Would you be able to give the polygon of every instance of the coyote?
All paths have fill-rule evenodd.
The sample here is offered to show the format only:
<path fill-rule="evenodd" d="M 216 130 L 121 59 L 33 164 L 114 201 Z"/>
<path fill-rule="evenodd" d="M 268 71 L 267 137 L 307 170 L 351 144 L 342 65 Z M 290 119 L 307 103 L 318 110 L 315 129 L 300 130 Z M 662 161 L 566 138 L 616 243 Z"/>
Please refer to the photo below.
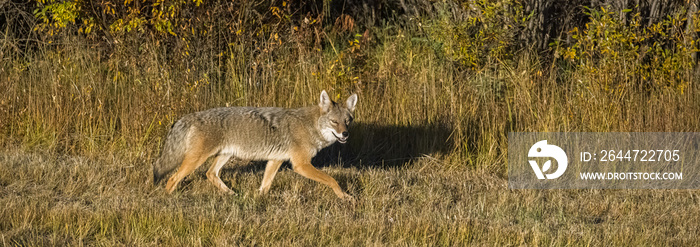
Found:
<path fill-rule="evenodd" d="M 294 171 L 303 176 L 331 187 L 339 198 L 353 200 L 351 196 L 343 192 L 336 181 L 328 175 L 312 166 L 311 159 L 322 149 L 336 142 L 346 143 L 349 137 L 348 126 L 353 122 L 353 114 L 358 98 L 356 94 L 349 96 L 344 105 L 332 101 L 325 90 L 320 94 L 319 105 L 292 109 L 269 107 L 229 107 L 215 108 L 186 115 L 174 123 L 168 134 L 160 157 L 153 165 L 154 184 L 158 184 L 165 176 L 179 166 L 176 172 L 169 178 L 165 187 L 168 193 L 172 193 L 180 181 L 201 165 L 210 157 L 215 157 L 211 166 L 206 173 L 208 180 L 224 193 L 235 194 L 220 180 L 219 171 L 231 156 L 247 160 L 268 160 L 259 191 L 263 194 L 267 193 L 277 171 L 284 161 L 290 161 Z"/>

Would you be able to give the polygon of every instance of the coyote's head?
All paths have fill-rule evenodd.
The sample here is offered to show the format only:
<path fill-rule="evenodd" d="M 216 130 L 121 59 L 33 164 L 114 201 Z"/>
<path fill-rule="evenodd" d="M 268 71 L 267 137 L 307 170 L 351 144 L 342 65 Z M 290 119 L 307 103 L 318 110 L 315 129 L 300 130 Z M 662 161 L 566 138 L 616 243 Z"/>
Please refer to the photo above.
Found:
<path fill-rule="evenodd" d="M 319 120 L 319 127 L 325 139 L 330 142 L 335 142 L 336 140 L 341 143 L 346 143 L 349 136 L 348 129 L 353 120 L 353 112 L 357 102 L 358 97 L 355 93 L 348 97 L 344 104 L 339 104 L 331 100 L 325 90 L 320 94 L 320 101 L 319 105 L 321 109 L 322 114 Z"/>

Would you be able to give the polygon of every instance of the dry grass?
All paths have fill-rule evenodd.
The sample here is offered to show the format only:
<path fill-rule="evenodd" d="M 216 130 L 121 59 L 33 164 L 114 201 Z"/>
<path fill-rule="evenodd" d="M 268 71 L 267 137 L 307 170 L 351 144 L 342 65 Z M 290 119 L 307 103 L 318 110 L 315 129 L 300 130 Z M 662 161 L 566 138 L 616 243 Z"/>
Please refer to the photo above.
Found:
<path fill-rule="evenodd" d="M 504 245 L 602 245 L 697 245 L 699 201 L 695 191 L 605 190 L 507 190 L 507 179 L 489 173 L 465 169 L 448 169 L 440 163 L 424 159 L 400 168 L 385 169 L 373 167 L 348 168 L 330 167 L 324 169 L 339 180 L 359 201 L 354 205 L 339 201 L 329 189 L 307 180 L 285 168 L 279 174 L 269 195 L 259 196 L 256 190 L 263 176 L 260 169 L 228 169 L 221 178 L 238 192 L 238 197 L 220 194 L 199 174 L 191 177 L 179 192 L 170 197 L 148 183 L 150 161 L 137 159 L 130 160 L 108 155 L 94 159 L 31 153 L 13 150 L 3 153 L 0 158 L 3 169 L 0 178 L 3 187 L 0 201 L 4 207 L 0 210 L 3 245 L 206 245 L 347 245 L 458 245 L 469 243 Z"/>
<path fill-rule="evenodd" d="M 210 245 L 461 245 L 467 243 L 493 245 L 698 245 L 700 228 L 698 192 L 693 190 L 507 190 L 507 132 L 516 131 L 700 131 L 697 78 L 688 78 L 690 87 L 682 94 L 670 89 L 642 90 L 631 82 L 620 91 L 608 91 L 591 86 L 590 82 L 600 80 L 600 75 L 577 71 L 561 72 L 559 67 L 544 68 L 525 53 L 515 63 L 500 63 L 476 72 L 460 72 L 453 64 L 435 56 L 435 50 L 401 33 L 382 37 L 382 42 L 356 55 L 328 50 L 317 52 L 290 49 L 253 66 L 233 54 L 224 67 L 204 63 L 197 69 L 187 70 L 159 60 L 166 48 L 152 44 L 141 52 L 122 57 L 102 58 L 76 40 L 68 40 L 58 49 L 37 52 L 32 58 L 19 58 L 3 65 L 0 75 L 0 143 L 0 242 L 4 245 Z M 262 168 L 233 161 L 222 173 L 222 179 L 240 195 L 232 196 L 220 195 L 204 178 L 201 170 L 189 177 L 173 196 L 151 184 L 151 168 L 169 125 L 183 114 L 215 106 L 236 105 L 296 107 L 313 104 L 322 88 L 344 98 L 351 92 L 359 92 L 360 98 L 350 144 L 332 147 L 316 162 L 359 200 L 354 205 L 339 201 L 328 188 L 303 178 L 283 166 L 267 196 L 255 194 L 262 177 Z M 351 67 L 361 58 L 365 66 Z"/>

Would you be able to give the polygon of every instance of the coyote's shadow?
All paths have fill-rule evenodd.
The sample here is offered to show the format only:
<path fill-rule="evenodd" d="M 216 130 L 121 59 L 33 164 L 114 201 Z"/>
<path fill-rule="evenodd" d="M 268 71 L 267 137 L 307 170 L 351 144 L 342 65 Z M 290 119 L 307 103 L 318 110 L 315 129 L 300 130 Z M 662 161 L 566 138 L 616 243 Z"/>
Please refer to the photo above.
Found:
<path fill-rule="evenodd" d="M 345 144 L 336 143 L 320 151 L 312 161 L 315 166 L 320 167 L 338 164 L 344 166 L 390 168 L 404 165 L 427 155 L 444 154 L 452 151 L 455 143 L 451 139 L 453 129 L 446 123 L 440 123 L 423 125 L 407 126 L 384 125 L 360 122 L 352 126 L 350 130 L 350 140 Z"/>

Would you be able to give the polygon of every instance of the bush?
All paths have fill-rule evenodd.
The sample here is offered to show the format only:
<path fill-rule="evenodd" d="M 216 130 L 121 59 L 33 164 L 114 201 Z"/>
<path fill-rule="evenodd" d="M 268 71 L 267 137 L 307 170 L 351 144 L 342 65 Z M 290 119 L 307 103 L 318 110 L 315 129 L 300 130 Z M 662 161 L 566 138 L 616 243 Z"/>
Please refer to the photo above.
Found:
<path fill-rule="evenodd" d="M 670 89 L 683 93 L 692 79 L 695 62 L 693 55 L 699 51 L 700 39 L 694 39 L 687 33 L 700 31 L 700 29 L 692 30 L 685 30 L 686 20 L 686 13 L 682 12 L 671 15 L 660 21 L 649 25 L 644 25 L 638 12 L 631 17 L 627 23 L 620 19 L 620 15 L 633 11 L 628 9 L 617 12 L 602 7 L 598 9 L 585 8 L 590 20 L 582 29 L 575 28 L 569 32 L 573 41 L 571 45 L 560 46 L 557 51 L 572 67 L 588 75 L 594 75 L 587 82 L 598 88 L 608 91 L 620 90 L 629 86 L 641 87 L 646 90 L 657 89 Z M 700 11 L 692 14 L 694 26 L 698 28 Z"/>

